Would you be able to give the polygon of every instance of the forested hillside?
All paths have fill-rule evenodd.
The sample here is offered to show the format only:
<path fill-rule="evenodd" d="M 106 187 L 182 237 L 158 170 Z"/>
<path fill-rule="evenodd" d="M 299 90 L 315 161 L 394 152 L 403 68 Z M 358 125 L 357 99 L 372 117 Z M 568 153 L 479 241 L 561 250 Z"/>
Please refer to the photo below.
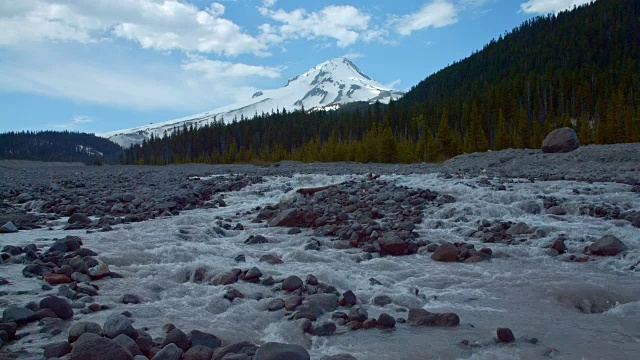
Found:
<path fill-rule="evenodd" d="M 90 134 L 65 131 L 43 131 L 41 132 L 11 132 L 0 134 L 0 159 L 14 159 L 48 161 L 81 162 L 89 164 L 116 163 L 120 161 L 123 150 L 120 146 L 106 139 Z"/>
<path fill-rule="evenodd" d="M 332 112 L 281 112 L 226 124 L 220 122 L 201 128 L 182 128 L 170 137 L 156 138 L 127 150 L 123 159 L 127 163 L 167 164 L 193 161 L 216 163 L 291 160 L 314 161 L 410 162 L 421 161 L 440 161 L 461 153 L 509 148 L 538 148 L 547 131 L 562 126 L 571 126 L 578 132 L 581 144 L 598 143 L 640 142 L 640 1 L 608 0 L 585 5 L 569 11 L 530 20 L 488 44 L 481 50 L 425 79 L 401 99 L 386 106 L 378 104 L 362 108 L 356 106 Z"/>

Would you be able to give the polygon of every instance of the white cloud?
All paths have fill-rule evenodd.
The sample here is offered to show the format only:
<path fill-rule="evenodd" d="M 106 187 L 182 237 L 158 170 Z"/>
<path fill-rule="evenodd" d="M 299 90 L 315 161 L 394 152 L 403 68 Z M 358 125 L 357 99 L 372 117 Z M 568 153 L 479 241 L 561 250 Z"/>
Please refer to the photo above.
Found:
<path fill-rule="evenodd" d="M 77 115 L 75 116 L 74 116 L 71 122 L 63 124 L 55 124 L 50 126 L 54 128 L 65 129 L 75 129 L 85 124 L 94 122 L 95 120 L 93 117 L 85 115 Z"/>
<path fill-rule="evenodd" d="M 238 78 L 252 76 L 257 76 L 271 78 L 277 78 L 281 76 L 282 68 L 278 67 L 259 66 L 228 62 L 216 60 L 211 60 L 201 56 L 195 55 L 189 55 L 187 60 L 181 65 L 184 70 L 196 72 L 204 74 L 207 79 Z"/>
<path fill-rule="evenodd" d="M 114 54 L 112 58 L 104 48 L 94 51 L 99 56 L 86 52 L 76 52 L 70 49 L 71 45 L 60 44 L 52 46 L 42 46 L 35 49 L 20 49 L 4 56 L 0 68 L 0 92 L 14 93 L 19 92 L 38 94 L 59 99 L 68 99 L 76 102 L 103 105 L 111 107 L 144 110 L 177 110 L 189 112 L 207 110 L 232 103 L 248 96 L 256 91 L 252 74 L 258 70 L 243 64 L 224 63 L 220 68 L 229 73 L 218 77 L 214 76 L 212 63 L 191 61 L 193 68 L 187 69 L 190 59 L 182 64 L 169 57 L 156 58 L 152 67 L 145 59 L 132 56 L 124 58 L 120 55 Z M 275 70 L 270 68 L 264 73 L 267 78 L 276 75 Z M 89 46 L 100 47 L 105 46 L 99 43 Z"/>
<path fill-rule="evenodd" d="M 534 13 L 541 14 L 556 13 L 581 5 L 590 3 L 593 0 L 530 0 L 520 5 L 520 11 L 526 13 Z"/>
<path fill-rule="evenodd" d="M 232 56 L 247 53 L 267 55 L 267 46 L 256 38 L 245 32 L 235 23 L 222 17 L 225 11 L 224 5 L 213 1 L 206 9 L 199 9 L 194 5 L 179 0 L 77 0 L 73 1 L 53 0 L 25 0 L 24 2 L 12 1 L 0 3 L 0 45 L 18 45 L 28 42 L 55 41 L 69 41 L 85 43 L 99 40 L 105 37 L 114 36 L 137 42 L 141 47 L 164 51 L 171 50 L 194 51 Z"/>
<path fill-rule="evenodd" d="M 457 15 L 458 11 L 452 2 L 444 0 L 436 0 L 429 3 L 424 4 L 418 11 L 414 13 L 392 18 L 389 22 L 396 30 L 400 34 L 405 36 L 409 35 L 414 31 L 420 30 L 431 27 L 435 28 L 442 27 L 456 23 L 458 20 Z"/>
<path fill-rule="evenodd" d="M 365 57 L 365 55 L 361 53 L 357 53 L 351 52 L 344 55 L 342 56 L 351 60 L 354 60 Z"/>
<path fill-rule="evenodd" d="M 396 89 L 396 88 L 401 82 L 401 80 L 400 79 L 396 79 L 386 84 L 384 84 L 384 88 L 385 87 L 389 89 Z"/>
<path fill-rule="evenodd" d="M 288 39 L 335 39 L 338 47 L 345 47 L 353 44 L 361 38 L 363 33 L 369 30 L 369 24 L 371 16 L 350 5 L 329 5 L 316 12 L 309 12 L 304 9 L 296 9 L 289 12 L 282 9 L 274 10 L 264 7 L 259 8 L 261 14 L 281 24 L 276 26 L 266 24 L 260 27 L 263 33 L 262 38 L 268 42 L 282 42 Z"/>
<path fill-rule="evenodd" d="M 264 7 L 274 7 L 277 2 L 277 0 L 263 0 L 262 2 Z"/>

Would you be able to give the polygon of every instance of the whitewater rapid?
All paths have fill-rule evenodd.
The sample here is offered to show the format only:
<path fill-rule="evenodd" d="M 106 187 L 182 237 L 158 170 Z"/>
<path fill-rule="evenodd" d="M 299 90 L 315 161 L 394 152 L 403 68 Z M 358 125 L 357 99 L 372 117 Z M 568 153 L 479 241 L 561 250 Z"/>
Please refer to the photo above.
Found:
<path fill-rule="evenodd" d="M 530 359 L 551 357 L 563 359 L 632 359 L 640 352 L 640 269 L 633 266 L 640 261 L 640 231 L 627 221 L 596 218 L 579 214 L 583 204 L 606 204 L 626 210 L 640 210 L 640 197 L 626 184 L 513 180 L 499 182 L 507 188 L 500 192 L 480 178 L 445 178 L 437 174 L 418 175 L 384 175 L 380 179 L 404 186 L 427 189 L 456 197 L 456 202 L 424 210 L 424 221 L 415 228 L 423 240 L 473 243 L 478 248 L 488 245 L 467 236 L 483 219 L 522 222 L 537 229 L 536 238 L 512 245 L 490 244 L 495 256 L 490 262 L 470 263 L 437 263 L 426 254 L 378 258 L 362 261 L 361 249 L 331 249 L 331 238 L 314 236 L 309 228 L 296 235 L 287 234 L 288 229 L 251 222 L 257 214 L 256 208 L 276 204 L 285 198 L 294 196 L 297 188 L 328 185 L 361 178 L 357 176 L 302 175 L 265 177 L 265 182 L 223 194 L 227 207 L 187 211 L 178 216 L 116 226 L 113 232 L 87 234 L 83 231 L 62 231 L 62 221 L 51 230 L 41 229 L 0 236 L 1 245 L 51 244 L 51 239 L 73 234 L 82 237 L 85 246 L 99 253 L 98 258 L 125 278 L 99 281 L 100 295 L 94 297 L 97 303 L 108 305 L 110 310 L 89 314 L 76 313 L 75 319 L 102 324 L 108 315 L 130 310 L 135 328 L 147 327 L 152 337 L 163 336 L 162 326 L 169 322 L 186 331 L 196 329 L 217 335 L 225 342 L 247 340 L 257 344 L 272 341 L 301 344 L 309 349 L 313 359 L 337 353 L 349 353 L 360 359 Z M 231 303 L 223 298 L 226 287 L 194 282 L 191 278 L 196 269 L 206 269 L 207 279 L 236 267 L 246 269 L 254 266 L 277 279 L 292 275 L 314 274 L 322 282 L 336 286 L 340 292 L 352 289 L 373 318 L 382 312 L 406 318 L 406 308 L 420 307 L 435 312 L 455 312 L 462 319 L 459 328 L 410 327 L 399 323 L 394 330 L 340 330 L 330 337 L 316 337 L 303 333 L 299 326 L 279 313 L 265 311 L 270 296 L 276 295 L 266 286 L 240 282 L 233 286 L 248 296 Z M 615 235 L 630 248 L 625 254 L 582 263 L 563 261 L 563 256 L 551 257 L 545 247 L 558 235 L 567 234 L 570 253 L 575 253 L 603 235 Z M 0 269 L 11 285 L 4 286 L 0 309 L 42 298 L 42 281 L 22 277 L 22 264 L 3 264 Z M 66 333 L 53 337 L 38 333 L 36 324 L 23 328 L 31 342 L 20 341 L 7 345 L 7 349 L 41 353 L 43 344 L 66 339 Z M 523 203 L 544 197 L 560 198 L 568 215 L 531 214 L 523 210 Z M 608 295 L 622 303 L 601 314 L 583 314 L 571 304 Z M 511 327 L 518 341 L 507 346 L 493 343 L 497 327 Z M 217 231 L 219 218 L 243 224 L 245 230 Z M 376 295 L 389 295 L 395 302 L 383 308 L 367 303 Z M 247 237 L 260 234 L 273 240 L 268 244 L 244 245 Z M 257 260 L 265 253 L 277 254 L 285 264 L 271 265 Z M 125 293 L 138 294 L 144 302 L 125 305 L 117 301 Z M 323 245 L 320 251 L 304 250 L 312 237 Z M 235 263 L 234 258 L 244 253 L 247 263 Z M 461 346 L 463 339 L 478 346 Z"/>

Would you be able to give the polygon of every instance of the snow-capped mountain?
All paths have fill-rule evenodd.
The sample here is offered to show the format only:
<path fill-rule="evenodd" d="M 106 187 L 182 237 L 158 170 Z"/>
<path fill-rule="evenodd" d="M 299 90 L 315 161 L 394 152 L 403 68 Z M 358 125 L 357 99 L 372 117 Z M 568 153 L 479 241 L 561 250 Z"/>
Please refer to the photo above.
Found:
<path fill-rule="evenodd" d="M 291 111 L 303 108 L 307 111 L 338 109 L 341 105 L 353 102 L 376 102 L 387 103 L 392 99 L 397 99 L 404 95 L 403 92 L 387 88 L 360 71 L 356 65 L 346 58 L 341 57 L 327 61 L 312 68 L 308 71 L 289 80 L 284 87 L 276 89 L 255 92 L 252 97 L 236 103 L 206 112 L 182 118 L 133 128 L 104 133 L 95 135 L 107 138 L 124 147 L 139 143 L 153 135 L 162 137 L 165 132 L 169 134 L 176 128 L 193 125 L 202 126 L 217 120 L 231 121 L 242 117 L 251 119 L 255 114 L 269 113 L 284 109 Z"/>

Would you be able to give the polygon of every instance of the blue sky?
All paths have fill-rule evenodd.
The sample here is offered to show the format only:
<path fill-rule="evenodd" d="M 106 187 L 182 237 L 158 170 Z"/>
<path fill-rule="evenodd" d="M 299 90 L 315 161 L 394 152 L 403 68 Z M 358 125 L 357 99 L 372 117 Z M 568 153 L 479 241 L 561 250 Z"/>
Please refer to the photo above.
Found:
<path fill-rule="evenodd" d="M 306 1 L 272 0 L 0 0 L 0 131 L 63 129 L 88 132 L 110 131 L 181 117 L 227 105 L 257 90 L 281 87 L 291 78 L 328 59 L 346 55 L 367 74 L 381 83 L 404 91 L 447 65 L 468 56 L 494 38 L 534 16 L 561 11 L 590 0 L 389 0 L 352 1 L 326 0 Z"/>

